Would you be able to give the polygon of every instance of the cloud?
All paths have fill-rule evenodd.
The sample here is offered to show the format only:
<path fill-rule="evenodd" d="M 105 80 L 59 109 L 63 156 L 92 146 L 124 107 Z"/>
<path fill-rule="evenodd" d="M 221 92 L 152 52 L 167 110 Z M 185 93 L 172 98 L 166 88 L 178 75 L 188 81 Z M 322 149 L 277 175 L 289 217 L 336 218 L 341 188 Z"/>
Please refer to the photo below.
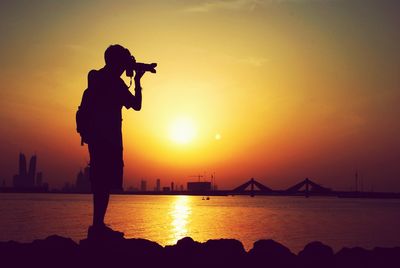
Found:
<path fill-rule="evenodd" d="M 187 12 L 208 12 L 216 10 L 247 10 L 251 11 L 253 10 L 260 5 L 261 5 L 262 1 L 258 0 L 217 0 L 213 1 L 209 1 L 189 7 L 184 10 Z"/>

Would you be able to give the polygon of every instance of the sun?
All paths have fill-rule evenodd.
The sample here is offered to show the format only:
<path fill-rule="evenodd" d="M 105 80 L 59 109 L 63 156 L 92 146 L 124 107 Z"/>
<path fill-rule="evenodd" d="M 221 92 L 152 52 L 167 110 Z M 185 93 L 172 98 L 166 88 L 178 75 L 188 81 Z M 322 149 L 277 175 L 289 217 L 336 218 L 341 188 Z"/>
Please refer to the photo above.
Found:
<path fill-rule="evenodd" d="M 171 124 L 169 130 L 169 135 L 172 141 L 173 141 L 178 144 L 186 144 L 190 142 L 195 138 L 196 134 L 196 128 L 194 122 L 189 118 L 184 117 L 174 120 Z"/>

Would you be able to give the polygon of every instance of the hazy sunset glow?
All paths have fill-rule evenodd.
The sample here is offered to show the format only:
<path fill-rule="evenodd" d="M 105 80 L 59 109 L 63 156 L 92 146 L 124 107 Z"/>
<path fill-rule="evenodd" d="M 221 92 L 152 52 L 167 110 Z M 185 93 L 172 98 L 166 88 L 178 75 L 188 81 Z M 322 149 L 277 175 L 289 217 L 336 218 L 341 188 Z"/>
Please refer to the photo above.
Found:
<path fill-rule="evenodd" d="M 138 61 L 158 63 L 157 74 L 146 74 L 143 80 L 143 111 L 123 110 L 125 186 L 138 186 L 140 179 L 146 179 L 151 189 L 157 177 L 166 185 L 173 181 L 178 185 L 197 179 L 189 176 L 216 174 L 216 182 L 220 188 L 232 188 L 253 177 L 274 188 L 285 188 L 307 177 L 332 188 L 347 189 L 353 187 L 354 172 L 358 169 L 366 189 L 400 191 L 400 105 L 400 60 L 399 1 L 312 1 L 308 0 L 288 1 L 227 0 L 205 1 L 47 1 L 35 2 L 7 1 L 1 3 L 0 86 L 0 131 L 1 143 L 0 179 L 10 185 L 13 174 L 17 173 L 19 152 L 38 155 L 38 169 L 42 171 L 51 188 L 62 186 L 66 181 L 73 182 L 79 169 L 85 166 L 89 158 L 86 147 L 81 147 L 79 135 L 75 131 L 75 113 L 87 83 L 87 71 L 103 67 L 103 51 L 111 44 L 118 43 L 130 49 Z M 185 202 L 182 198 L 177 204 L 176 232 L 184 232 Z"/>
<path fill-rule="evenodd" d="M 178 118 L 173 121 L 170 127 L 170 136 L 173 141 L 179 144 L 186 144 L 190 142 L 195 138 L 196 134 L 196 130 L 195 123 L 191 120 L 188 118 Z"/>

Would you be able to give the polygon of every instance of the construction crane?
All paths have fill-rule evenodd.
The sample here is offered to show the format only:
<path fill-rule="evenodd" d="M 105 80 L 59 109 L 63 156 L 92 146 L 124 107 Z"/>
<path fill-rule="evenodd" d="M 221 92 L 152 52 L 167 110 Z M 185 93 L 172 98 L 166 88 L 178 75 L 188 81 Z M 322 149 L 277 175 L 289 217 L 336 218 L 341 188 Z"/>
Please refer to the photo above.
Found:
<path fill-rule="evenodd" d="M 205 176 L 201 175 L 194 175 L 190 176 L 187 177 L 197 177 L 199 182 L 200 182 L 200 178 L 203 178 Z"/>

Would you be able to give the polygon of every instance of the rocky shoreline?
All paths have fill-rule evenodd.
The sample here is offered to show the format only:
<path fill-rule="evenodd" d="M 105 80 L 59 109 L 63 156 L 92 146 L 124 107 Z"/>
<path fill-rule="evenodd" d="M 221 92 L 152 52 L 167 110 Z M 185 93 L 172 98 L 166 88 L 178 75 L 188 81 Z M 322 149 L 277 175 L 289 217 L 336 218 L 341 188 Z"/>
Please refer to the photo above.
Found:
<path fill-rule="evenodd" d="M 260 240 L 254 243 L 253 249 L 246 251 L 240 241 L 232 239 L 209 240 L 203 243 L 197 242 L 189 237 L 179 240 L 176 245 L 167 246 L 163 247 L 155 242 L 143 239 L 117 239 L 104 241 L 81 240 L 78 244 L 69 238 L 54 235 L 41 240 L 36 240 L 30 243 L 21 243 L 13 241 L 0 242 L 0 267 L 269 267 L 273 268 L 300 267 L 298 268 L 321 267 L 333 268 L 340 267 L 361 267 L 365 268 L 380 267 L 400 267 L 400 247 L 388 248 L 376 248 L 369 250 L 358 247 L 352 248 L 344 248 L 334 253 L 332 248 L 319 242 L 312 242 L 308 244 L 297 255 L 293 253 L 286 247 L 272 240 Z"/>

